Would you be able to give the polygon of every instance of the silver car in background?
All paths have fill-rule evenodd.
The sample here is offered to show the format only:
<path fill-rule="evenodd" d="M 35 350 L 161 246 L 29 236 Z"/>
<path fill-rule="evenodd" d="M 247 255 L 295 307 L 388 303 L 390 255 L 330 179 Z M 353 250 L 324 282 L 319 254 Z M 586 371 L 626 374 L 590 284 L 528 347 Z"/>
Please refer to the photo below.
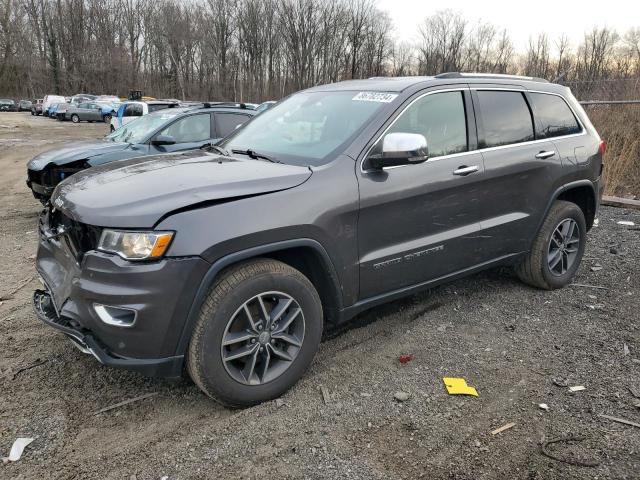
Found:
<path fill-rule="evenodd" d="M 71 105 L 67 108 L 64 114 L 64 120 L 70 120 L 74 123 L 78 123 L 82 121 L 92 122 L 96 121 L 100 122 L 103 121 L 102 114 L 102 104 L 95 102 L 84 102 L 75 106 Z"/>

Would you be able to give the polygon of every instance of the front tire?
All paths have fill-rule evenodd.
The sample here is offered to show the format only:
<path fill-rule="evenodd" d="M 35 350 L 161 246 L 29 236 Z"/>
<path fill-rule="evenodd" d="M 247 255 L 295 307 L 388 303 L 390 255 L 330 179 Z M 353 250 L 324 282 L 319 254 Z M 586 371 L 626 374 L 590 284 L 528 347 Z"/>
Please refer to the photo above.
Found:
<path fill-rule="evenodd" d="M 583 212 L 575 203 L 559 200 L 553 204 L 538 233 L 530 251 L 516 270 L 519 277 L 523 282 L 535 287 L 548 290 L 562 288 L 571 282 L 580 264 L 586 244 L 586 222 Z"/>
<path fill-rule="evenodd" d="M 79 119 L 78 115 L 74 114 L 72 115 L 71 116 L 71 121 L 74 123 L 79 123 L 80 119 Z"/>
<path fill-rule="evenodd" d="M 323 326 L 323 317 L 321 301 L 313 285 L 301 272 L 281 262 L 268 259 L 257 259 L 231 267 L 224 271 L 208 292 L 195 325 L 188 351 L 187 366 L 191 378 L 210 397 L 226 406 L 242 408 L 279 397 L 300 379 L 311 363 L 320 343 Z"/>

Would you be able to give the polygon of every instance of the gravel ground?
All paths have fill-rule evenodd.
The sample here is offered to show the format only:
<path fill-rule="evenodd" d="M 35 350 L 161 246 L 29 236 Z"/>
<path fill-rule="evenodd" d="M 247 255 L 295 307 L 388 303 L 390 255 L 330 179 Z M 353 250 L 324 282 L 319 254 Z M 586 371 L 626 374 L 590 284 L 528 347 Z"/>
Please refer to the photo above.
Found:
<path fill-rule="evenodd" d="M 70 139 L 96 137 L 106 132 L 106 125 L 70 125 L 21 114 L 0 114 L 0 295 L 11 297 L 0 302 L 0 456 L 7 455 L 16 436 L 35 437 L 20 461 L 0 466 L 0 478 L 69 478 L 160 479 L 233 478 L 438 479 L 577 479 L 594 478 L 637 479 L 640 475 L 640 428 L 616 423 L 598 416 L 603 413 L 640 423 L 640 410 L 629 388 L 640 389 L 640 332 L 639 327 L 640 231 L 616 224 L 620 219 L 640 223 L 640 211 L 602 208 L 598 225 L 590 233 L 585 257 L 575 282 L 600 288 L 574 286 L 550 293 L 522 286 L 508 269 L 492 270 L 364 313 L 344 328 L 329 333 L 307 375 L 280 400 L 244 410 L 227 410 L 210 401 L 189 381 L 173 383 L 105 367 L 73 348 L 65 338 L 39 322 L 30 308 L 30 294 L 37 285 L 33 267 L 39 206 L 24 185 L 25 164 L 33 154 Z M 444 376 L 462 376 L 480 393 L 478 397 L 448 396 L 441 381 Z M 541 445 L 546 440 L 574 435 L 584 440 L 552 444 L 548 450 L 563 461 L 542 456 Z M 93 412 L 112 404 L 152 392 L 157 395 L 98 415 Z M 489 432 L 512 421 L 515 426 L 494 436 Z M 403 365 L 397 360 L 401 354 L 413 354 L 413 360 Z M 567 386 L 584 385 L 586 390 L 570 394 Z M 399 390 L 410 395 L 404 402 L 393 399 Z M 598 462 L 592 467 L 573 465 L 567 462 Z M 328 404 L 323 400 L 321 385 L 329 392 Z M 548 412 L 537 407 L 546 402 Z"/>

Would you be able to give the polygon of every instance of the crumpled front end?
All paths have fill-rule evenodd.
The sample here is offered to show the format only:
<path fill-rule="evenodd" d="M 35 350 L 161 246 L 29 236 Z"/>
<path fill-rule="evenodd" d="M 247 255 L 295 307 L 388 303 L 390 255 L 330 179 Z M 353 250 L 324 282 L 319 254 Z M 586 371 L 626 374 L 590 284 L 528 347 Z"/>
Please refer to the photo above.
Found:
<path fill-rule="evenodd" d="M 39 318 L 50 326 L 66 334 L 84 351 L 92 354 L 104 364 L 136 370 L 151 376 L 178 377 L 182 373 L 183 355 L 176 350 L 194 293 L 209 264 L 199 257 L 166 258 L 151 262 L 134 262 L 95 250 L 102 229 L 74 221 L 58 210 L 47 208 L 40 218 L 40 241 L 36 263 L 36 267 L 45 288 L 34 293 L 34 308 Z"/>

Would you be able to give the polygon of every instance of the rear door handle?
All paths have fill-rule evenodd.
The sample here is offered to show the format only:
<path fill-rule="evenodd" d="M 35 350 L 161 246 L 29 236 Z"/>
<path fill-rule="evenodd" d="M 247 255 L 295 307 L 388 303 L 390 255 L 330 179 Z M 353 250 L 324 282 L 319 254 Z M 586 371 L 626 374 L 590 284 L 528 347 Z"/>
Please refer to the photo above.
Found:
<path fill-rule="evenodd" d="M 556 152 L 554 151 L 542 151 L 535 155 L 536 158 L 541 159 L 546 159 L 554 156 Z"/>
<path fill-rule="evenodd" d="M 479 167 L 476 165 L 470 166 L 466 166 L 464 165 L 459 167 L 455 170 L 453 172 L 454 175 L 463 176 L 465 176 L 478 171 Z"/>

